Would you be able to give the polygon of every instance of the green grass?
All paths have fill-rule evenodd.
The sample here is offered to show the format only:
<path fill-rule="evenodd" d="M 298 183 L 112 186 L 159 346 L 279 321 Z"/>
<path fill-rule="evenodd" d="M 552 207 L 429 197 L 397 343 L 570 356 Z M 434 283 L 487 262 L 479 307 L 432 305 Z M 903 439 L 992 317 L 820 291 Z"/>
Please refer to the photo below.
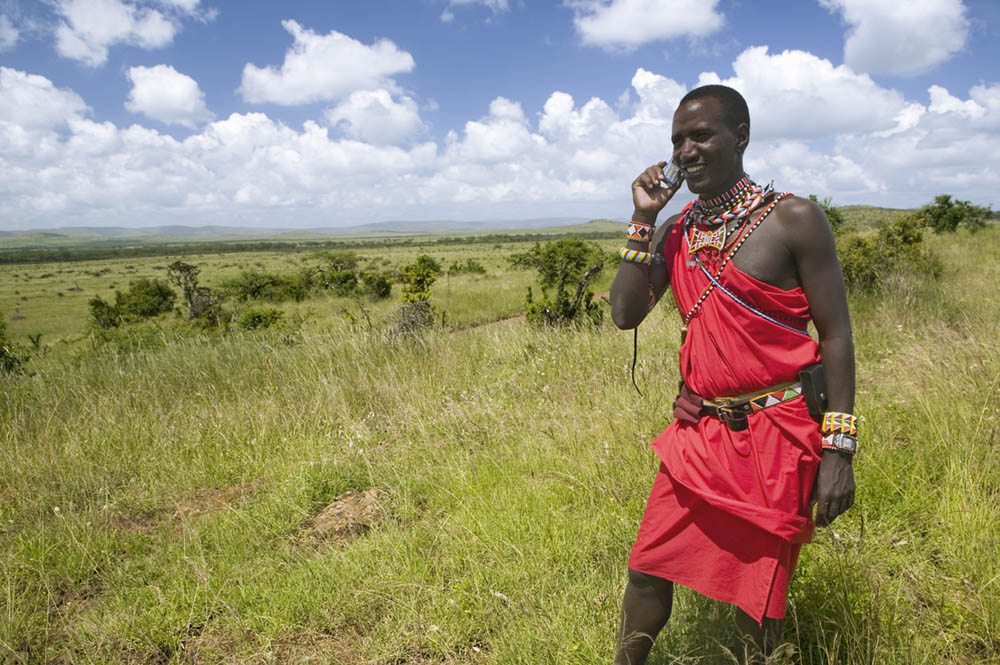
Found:
<path fill-rule="evenodd" d="M 9 663 L 610 663 L 628 552 L 658 463 L 647 444 L 671 419 L 679 325 L 675 310 L 660 307 L 639 330 L 639 399 L 628 380 L 632 336 L 607 324 L 595 330 L 537 330 L 519 322 L 393 338 L 350 324 L 329 302 L 295 335 L 275 333 L 191 336 L 170 325 L 133 348 L 74 346 L 59 361 L 43 358 L 34 375 L 4 379 L 0 400 L 0 652 Z M 1000 232 L 994 227 L 979 234 L 927 237 L 948 268 L 938 283 L 899 281 L 880 296 L 852 297 L 859 372 L 858 412 L 863 422 L 857 505 L 805 549 L 793 584 L 786 638 L 797 654 L 788 662 L 908 664 L 1000 663 L 1000 477 L 998 396 L 1000 300 L 988 286 L 1000 283 Z M 671 626 L 655 648 L 652 663 L 727 663 L 726 648 L 733 648 L 729 609 L 680 589 Z M 517 280 L 502 272 L 502 256 L 467 246 L 496 276 L 440 279 L 433 298 L 461 321 L 477 322 L 477 308 L 493 307 L 496 319 L 519 301 Z M 388 497 L 382 517 L 369 530 L 343 542 L 304 537 L 314 516 L 345 491 L 384 488 Z"/>

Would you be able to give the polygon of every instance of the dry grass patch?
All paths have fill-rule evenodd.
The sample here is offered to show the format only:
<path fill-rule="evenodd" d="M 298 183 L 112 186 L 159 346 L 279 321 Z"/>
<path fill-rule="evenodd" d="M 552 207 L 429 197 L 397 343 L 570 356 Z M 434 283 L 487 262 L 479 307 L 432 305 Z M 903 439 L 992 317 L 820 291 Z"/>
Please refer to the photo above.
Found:
<path fill-rule="evenodd" d="M 384 515 L 390 492 L 382 488 L 375 487 L 361 492 L 347 491 L 340 495 L 330 504 L 307 522 L 300 536 L 300 540 L 316 544 L 326 542 L 341 545 L 354 536 L 362 534 Z"/>
<path fill-rule="evenodd" d="M 174 519 L 183 520 L 203 515 L 226 508 L 235 502 L 242 500 L 255 494 L 265 480 L 259 478 L 252 481 L 229 487 L 221 488 L 207 488 L 195 491 L 194 494 L 179 503 L 173 513 Z"/>

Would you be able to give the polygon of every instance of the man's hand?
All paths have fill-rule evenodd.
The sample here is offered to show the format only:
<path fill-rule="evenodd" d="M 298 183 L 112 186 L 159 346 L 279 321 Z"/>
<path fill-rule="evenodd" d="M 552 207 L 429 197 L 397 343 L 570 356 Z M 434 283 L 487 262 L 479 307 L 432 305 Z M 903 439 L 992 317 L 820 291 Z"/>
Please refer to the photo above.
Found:
<path fill-rule="evenodd" d="M 854 504 L 855 486 L 851 454 L 837 451 L 824 450 L 814 486 L 814 497 L 817 503 L 816 522 L 817 526 L 827 526 Z"/>
<path fill-rule="evenodd" d="M 656 216 L 672 197 L 680 186 L 680 181 L 676 186 L 668 185 L 664 178 L 664 167 L 668 165 L 666 161 L 661 161 L 643 171 L 633 182 L 631 186 L 635 210 L 633 221 L 645 221 L 649 223 L 655 222 Z"/>

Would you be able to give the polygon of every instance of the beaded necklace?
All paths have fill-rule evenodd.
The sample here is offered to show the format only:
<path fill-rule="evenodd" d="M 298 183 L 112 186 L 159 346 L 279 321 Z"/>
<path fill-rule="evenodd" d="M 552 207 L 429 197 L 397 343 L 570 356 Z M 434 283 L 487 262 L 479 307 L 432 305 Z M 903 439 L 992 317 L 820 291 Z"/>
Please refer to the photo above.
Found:
<path fill-rule="evenodd" d="M 709 215 L 713 214 L 713 210 L 727 208 L 731 207 L 734 203 L 748 188 L 754 184 L 747 174 L 744 174 L 730 190 L 710 199 L 705 200 L 697 199 L 694 205 L 698 208 L 698 212 L 704 215 Z"/>
<path fill-rule="evenodd" d="M 773 210 L 779 201 L 791 195 L 790 193 L 782 193 L 776 195 L 771 202 L 756 219 L 752 224 L 747 227 L 740 233 L 726 250 L 722 252 L 724 256 L 714 275 L 695 303 L 684 316 L 681 334 L 681 341 L 684 342 L 690 322 L 698 312 L 702 304 L 714 289 L 725 267 L 751 234 Z M 685 226 L 689 223 L 685 217 Z M 700 261 L 696 254 L 695 259 Z M 686 234 L 684 240 L 688 240 Z M 771 189 L 770 184 L 767 189 Z"/>

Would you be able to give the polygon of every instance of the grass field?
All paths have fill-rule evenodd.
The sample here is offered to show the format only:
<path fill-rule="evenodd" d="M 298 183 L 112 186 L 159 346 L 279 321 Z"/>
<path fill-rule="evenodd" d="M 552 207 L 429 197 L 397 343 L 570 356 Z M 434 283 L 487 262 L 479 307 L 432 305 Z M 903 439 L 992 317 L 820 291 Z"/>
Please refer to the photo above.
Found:
<path fill-rule="evenodd" d="M 297 332 L 183 334 L 167 314 L 155 336 L 129 347 L 85 344 L 86 297 L 141 275 L 160 276 L 169 260 L 4 266 L 1 306 L 24 317 L 8 321 L 15 338 L 39 331 L 53 350 L 31 362 L 34 374 L 3 378 L 0 402 L 0 659 L 10 663 L 152 663 L 537 664 L 610 662 L 627 555 L 658 463 L 647 444 L 667 423 L 675 386 L 679 321 L 673 308 L 659 307 L 640 328 L 638 380 L 646 397 L 639 399 L 630 384 L 631 335 L 606 324 L 593 330 L 538 330 L 522 322 L 467 327 L 519 312 L 531 275 L 505 267 L 510 247 L 470 246 L 430 252 L 444 264 L 471 255 L 487 264 L 486 277 L 440 278 L 431 298 L 450 313 L 445 324 L 418 337 L 390 337 L 347 319 L 341 310 L 359 304 L 332 299 L 302 303 L 313 314 Z M 863 446 L 855 464 L 859 487 L 857 505 L 804 550 L 792 588 L 785 648 L 775 662 L 874 664 L 1000 663 L 1000 418 L 995 407 L 1000 379 L 1000 297 L 1000 228 L 926 238 L 947 267 L 939 281 L 895 280 L 881 295 L 852 297 Z M 735 646 L 728 608 L 680 589 L 670 625 L 655 649 L 652 663 L 729 663 Z M 273 254 L 190 257 L 211 281 L 248 265 L 292 268 L 300 256 Z M 402 264 L 412 256 L 379 251 L 364 259 Z"/>

